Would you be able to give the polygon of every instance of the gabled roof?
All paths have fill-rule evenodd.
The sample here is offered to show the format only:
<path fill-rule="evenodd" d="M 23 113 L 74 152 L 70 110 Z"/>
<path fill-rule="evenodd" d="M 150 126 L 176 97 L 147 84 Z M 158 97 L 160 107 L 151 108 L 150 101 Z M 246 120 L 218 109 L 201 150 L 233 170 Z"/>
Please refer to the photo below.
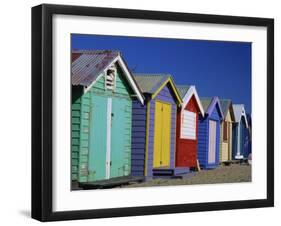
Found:
<path fill-rule="evenodd" d="M 229 99 L 220 99 L 221 108 L 223 113 L 223 118 L 225 119 L 227 115 L 228 110 L 230 111 L 230 115 L 232 119 L 233 122 L 235 120 L 234 115 L 232 101 Z"/>
<path fill-rule="evenodd" d="M 245 109 L 244 104 L 233 104 L 234 116 L 236 124 L 237 122 L 238 124 L 241 120 L 243 116 L 246 124 L 247 129 L 248 127 L 248 122 Z"/>
<path fill-rule="evenodd" d="M 203 97 L 201 98 L 200 98 L 205 114 L 211 115 L 213 111 L 214 110 L 216 105 L 218 105 L 219 113 L 220 117 L 223 118 L 223 113 L 221 108 L 220 101 L 218 97 Z"/>
<path fill-rule="evenodd" d="M 190 87 L 189 85 L 176 85 L 176 86 L 181 97 L 183 100 L 184 97 L 188 91 Z"/>
<path fill-rule="evenodd" d="M 192 97 L 193 96 L 194 96 L 196 100 L 201 114 L 204 116 L 204 110 L 199 97 L 195 86 L 183 85 L 178 85 L 176 86 L 180 95 L 183 100 L 183 104 L 181 104 L 185 107 L 188 103 Z"/>
<path fill-rule="evenodd" d="M 124 73 L 126 79 L 128 83 L 131 87 L 134 92 L 141 103 L 144 103 L 144 98 L 141 91 L 136 82 L 125 62 L 122 57 L 120 51 L 100 50 L 73 50 L 72 53 L 71 77 L 72 85 L 81 85 L 85 87 L 87 91 L 98 79 L 103 73 L 105 71 L 114 63 L 118 63 L 118 64 Z"/>
<path fill-rule="evenodd" d="M 182 102 L 182 100 L 174 83 L 171 75 L 167 74 L 145 74 L 135 73 L 134 76 L 137 83 L 143 93 L 147 93 L 152 95 L 152 99 L 157 96 L 157 95 L 166 84 L 169 83 L 171 86 L 173 93 L 174 93 L 178 103 L 181 104 Z"/>
<path fill-rule="evenodd" d="M 134 73 L 135 80 L 136 80 L 143 93 L 145 93 L 154 94 L 161 86 L 170 76 L 171 75 L 165 74 L 146 74 Z"/>
<path fill-rule="evenodd" d="M 72 80 L 72 85 L 79 85 L 86 86 L 86 87 L 90 86 L 93 81 L 105 70 L 115 61 L 117 60 L 117 57 L 121 54 L 117 51 L 103 51 L 95 50 L 90 51 L 80 50 L 75 50 L 77 51 L 72 51 L 72 77 L 71 82 Z"/>

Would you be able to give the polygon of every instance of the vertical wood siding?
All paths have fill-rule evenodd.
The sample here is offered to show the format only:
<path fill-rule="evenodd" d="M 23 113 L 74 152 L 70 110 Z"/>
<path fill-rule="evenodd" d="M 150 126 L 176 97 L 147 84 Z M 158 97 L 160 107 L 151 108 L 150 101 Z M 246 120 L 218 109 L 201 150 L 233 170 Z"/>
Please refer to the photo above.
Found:
<path fill-rule="evenodd" d="M 154 134 L 154 143 L 153 164 L 153 168 L 165 167 L 165 168 L 170 166 L 170 147 L 171 115 L 171 105 L 168 103 L 161 102 L 157 100 L 155 103 L 155 120 L 154 129 L 155 127 Z"/>
<path fill-rule="evenodd" d="M 223 162 L 228 161 L 232 159 L 232 122 L 230 117 L 230 113 L 228 109 L 228 111 L 225 120 L 220 123 L 221 124 L 220 127 L 220 162 Z M 224 132 L 223 127 L 223 123 L 226 122 L 228 123 L 227 128 L 228 134 L 227 141 L 224 141 L 223 138 Z"/>
<path fill-rule="evenodd" d="M 132 114 L 132 102 L 125 98 L 120 98 L 114 97 L 112 100 L 112 111 L 113 117 L 112 115 L 111 136 L 111 150 L 110 157 L 112 164 L 110 168 L 110 178 L 114 177 L 118 177 L 125 176 L 129 175 L 131 171 L 131 130 L 132 126 L 131 124 L 132 118 L 131 120 Z"/>
<path fill-rule="evenodd" d="M 205 116 L 204 118 L 200 117 L 199 124 L 198 148 L 198 157 L 200 164 L 203 168 L 216 168 L 219 162 L 219 158 L 220 138 L 220 118 L 218 109 L 218 105 L 217 104 L 215 108 L 213 111 L 210 115 Z M 216 130 L 217 134 L 216 135 L 216 159 L 215 163 L 211 164 L 208 163 L 208 146 L 209 140 L 208 142 L 209 136 L 209 120 L 213 120 L 217 122 L 216 125 Z"/>
<path fill-rule="evenodd" d="M 198 127 L 199 109 L 198 105 L 194 96 L 193 96 L 185 107 L 185 111 L 186 110 L 196 113 L 196 139 L 192 140 L 193 139 L 181 139 L 180 137 L 181 125 L 181 110 L 180 108 L 177 114 L 177 127 L 176 158 L 176 166 L 181 167 L 196 167 L 197 154 L 198 150 Z"/>

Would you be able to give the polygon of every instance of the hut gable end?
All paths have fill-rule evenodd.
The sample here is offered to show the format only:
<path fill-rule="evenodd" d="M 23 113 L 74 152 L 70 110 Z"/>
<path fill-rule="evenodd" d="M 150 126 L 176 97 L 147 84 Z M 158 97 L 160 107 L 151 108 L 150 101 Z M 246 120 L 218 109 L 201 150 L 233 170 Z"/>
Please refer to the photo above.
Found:
<path fill-rule="evenodd" d="M 141 91 L 127 66 L 126 62 L 123 59 L 119 51 L 114 51 L 102 50 L 100 51 L 96 50 L 88 51 L 79 50 L 75 51 L 72 51 L 72 58 L 71 81 L 73 86 L 77 86 L 80 85 L 84 87 L 85 92 L 89 91 L 101 78 L 106 79 L 105 74 L 110 70 L 112 66 L 118 66 L 118 73 L 122 74 L 123 84 L 125 80 L 127 88 L 132 89 L 132 94 L 135 94 L 139 101 L 143 104 L 144 102 L 144 98 Z M 113 90 L 119 85 L 118 80 L 112 82 L 115 87 L 108 87 Z M 107 83 L 111 83 L 109 77 Z"/>
<path fill-rule="evenodd" d="M 200 112 L 199 106 L 196 100 L 194 94 L 191 99 L 189 101 L 185 107 L 185 111 L 186 110 L 194 112 Z"/>
<path fill-rule="evenodd" d="M 112 90 L 106 88 L 106 73 L 103 72 L 102 74 L 97 77 L 99 77 L 97 80 L 90 89 L 89 91 L 111 96 L 111 95 L 127 97 L 131 97 L 133 95 L 133 91 L 131 87 L 129 85 L 127 81 L 124 76 L 124 74 L 120 67 L 117 64 L 117 70 L 116 74 L 114 87 Z"/>

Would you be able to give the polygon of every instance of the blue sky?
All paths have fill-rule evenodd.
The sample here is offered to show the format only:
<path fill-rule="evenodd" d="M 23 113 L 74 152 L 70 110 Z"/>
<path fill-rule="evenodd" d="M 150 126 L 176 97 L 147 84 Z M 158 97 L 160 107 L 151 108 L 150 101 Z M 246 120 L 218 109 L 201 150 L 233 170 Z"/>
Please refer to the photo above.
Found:
<path fill-rule="evenodd" d="M 89 35 L 84 35 L 72 34 L 72 49 L 118 50 L 121 51 L 123 57 L 132 71 L 140 73 L 168 73 L 172 75 L 176 84 L 182 84 L 195 85 L 200 97 L 205 97 L 218 96 L 222 98 L 232 99 L 233 103 L 244 104 L 247 112 L 251 114 L 251 43 L 195 40 L 167 39 L 117 36 Z"/>

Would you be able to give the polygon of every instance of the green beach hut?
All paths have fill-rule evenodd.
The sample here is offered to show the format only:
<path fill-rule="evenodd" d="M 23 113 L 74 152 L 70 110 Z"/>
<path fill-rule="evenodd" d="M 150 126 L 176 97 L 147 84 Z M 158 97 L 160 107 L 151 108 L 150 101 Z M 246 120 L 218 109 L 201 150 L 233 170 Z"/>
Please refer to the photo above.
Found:
<path fill-rule="evenodd" d="M 143 96 L 119 51 L 72 51 L 71 77 L 72 89 L 72 115 L 71 119 L 72 133 L 72 146 L 72 182 L 91 182 L 126 176 L 130 175 L 131 169 L 131 141 L 132 119 L 132 101 L 137 100 L 143 104 L 144 100 Z"/>

